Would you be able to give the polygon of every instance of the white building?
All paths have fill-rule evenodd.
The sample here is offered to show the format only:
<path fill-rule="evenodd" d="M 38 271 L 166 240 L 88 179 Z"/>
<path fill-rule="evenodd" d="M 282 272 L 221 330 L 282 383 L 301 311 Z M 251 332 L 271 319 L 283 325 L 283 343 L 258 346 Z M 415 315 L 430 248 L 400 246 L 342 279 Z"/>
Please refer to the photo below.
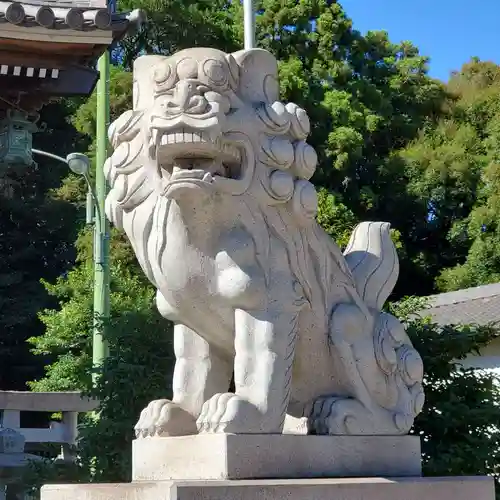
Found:
<path fill-rule="evenodd" d="M 435 295 L 429 297 L 429 308 L 425 310 L 425 314 L 431 316 L 433 321 L 441 325 L 458 324 L 477 324 L 484 325 L 498 322 L 500 328 L 500 283 L 496 283 L 467 289 Z M 497 338 L 482 350 L 479 355 L 471 355 L 460 363 L 465 367 L 495 370 L 500 376 L 500 338 Z"/>

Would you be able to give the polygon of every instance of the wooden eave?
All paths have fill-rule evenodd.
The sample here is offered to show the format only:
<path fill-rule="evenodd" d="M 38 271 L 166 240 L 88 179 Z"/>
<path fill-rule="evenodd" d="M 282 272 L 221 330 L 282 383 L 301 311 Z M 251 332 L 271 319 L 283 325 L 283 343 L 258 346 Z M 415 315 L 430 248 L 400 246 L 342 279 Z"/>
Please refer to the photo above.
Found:
<path fill-rule="evenodd" d="M 113 33 L 110 31 L 77 31 L 70 29 L 64 29 L 54 30 L 36 26 L 29 27 L 4 24 L 0 24 L 0 44 L 4 39 L 11 40 L 23 40 L 38 43 L 72 43 L 94 45 L 94 44 L 109 45 L 113 42 Z"/>
<path fill-rule="evenodd" d="M 0 75 L 0 95 L 4 96 L 24 94 L 44 96 L 48 98 L 53 97 L 66 97 L 88 95 L 92 92 L 97 81 L 99 74 L 97 70 L 83 66 L 74 66 L 68 66 L 60 70 L 41 68 L 43 72 L 43 77 L 40 76 L 40 69 L 25 67 L 21 67 L 21 75 L 13 75 L 12 73 L 5 75 Z M 28 75 L 27 70 L 31 70 Z M 11 91 L 15 88 L 15 92 Z"/>
<path fill-rule="evenodd" d="M 50 42 L 42 43 L 30 40 L 16 39 L 8 39 L 0 37 L 0 64 L 32 66 L 38 67 L 42 66 L 61 69 L 69 64 L 79 64 L 86 65 L 90 64 L 101 54 L 106 50 L 108 44 L 101 44 L 97 43 L 93 44 L 73 42 L 74 43 Z"/>

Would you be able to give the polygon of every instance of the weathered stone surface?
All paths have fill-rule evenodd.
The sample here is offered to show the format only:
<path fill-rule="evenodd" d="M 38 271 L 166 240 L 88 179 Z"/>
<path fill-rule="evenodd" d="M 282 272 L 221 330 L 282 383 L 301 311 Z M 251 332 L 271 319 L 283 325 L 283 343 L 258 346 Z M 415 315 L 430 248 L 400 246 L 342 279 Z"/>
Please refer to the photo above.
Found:
<path fill-rule="evenodd" d="M 89 412 L 95 410 L 99 404 L 97 400 L 92 400 L 76 391 L 46 392 L 12 391 L 0 391 L 0 409 L 5 410 L 48 412 L 53 412 L 57 411 L 66 412 Z"/>
<path fill-rule="evenodd" d="M 0 428 L 0 454 L 16 454 L 24 452 L 25 440 L 23 435 L 19 432 L 13 429 L 7 428 Z"/>
<path fill-rule="evenodd" d="M 421 475 L 420 439 L 413 436 L 316 436 L 203 434 L 196 436 L 138 439 L 133 444 L 133 479 L 149 481 L 164 480 L 199 480 L 240 479 L 338 477 L 397 477 Z"/>
<path fill-rule="evenodd" d="M 55 485 L 45 486 L 42 490 L 41 500 L 306 500 L 471 500 L 494 500 L 494 486 L 492 478 L 463 477 L 459 478 L 411 478 L 394 480 L 377 478 L 290 480 L 169 482 L 142 482 L 124 485 Z"/>
<path fill-rule="evenodd" d="M 316 152 L 306 141 L 311 127 L 306 112 L 294 104 L 279 102 L 277 62 L 267 50 L 255 49 L 228 54 L 210 48 L 191 48 L 168 57 L 157 55 L 139 57 L 134 64 L 134 107 L 112 123 L 109 133 L 114 152 L 104 168 L 111 187 L 106 203 L 106 214 L 115 225 L 125 230 L 145 274 L 157 289 L 157 305 L 162 315 L 176 322 L 174 337 L 176 362 L 173 380 L 173 400 L 154 400 L 142 413 L 136 428 L 138 437 L 189 435 L 194 433 L 281 434 L 286 414 L 305 420 L 307 433 L 330 435 L 406 435 L 423 404 L 422 362 L 399 321 L 381 309 L 396 282 L 400 267 L 387 223 L 369 222 L 358 225 L 344 254 L 316 222 L 317 198 L 311 179 L 317 164 Z M 227 392 L 234 371 L 235 394 Z"/>

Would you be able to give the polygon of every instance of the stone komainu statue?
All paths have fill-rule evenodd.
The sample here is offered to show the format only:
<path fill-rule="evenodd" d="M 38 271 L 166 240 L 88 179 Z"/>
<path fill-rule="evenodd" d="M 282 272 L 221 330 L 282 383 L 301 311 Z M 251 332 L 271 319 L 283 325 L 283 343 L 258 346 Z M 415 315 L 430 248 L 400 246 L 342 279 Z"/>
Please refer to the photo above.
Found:
<path fill-rule="evenodd" d="M 115 151 L 104 167 L 111 187 L 105 209 L 110 220 L 127 234 L 142 268 L 157 290 L 157 306 L 162 315 L 174 322 L 175 368 L 173 378 L 173 399 L 153 401 L 143 411 L 136 427 L 137 437 L 193 434 L 199 432 L 238 433 L 282 433 L 286 414 L 307 419 L 309 434 L 407 434 L 424 401 L 422 361 L 397 318 L 380 310 L 397 281 L 398 261 L 387 223 L 367 222 L 358 225 L 344 254 L 316 222 L 317 191 L 310 182 L 318 160 L 314 149 L 305 142 L 311 127 L 306 112 L 293 103 L 280 103 L 276 60 L 269 52 L 257 49 L 228 54 L 214 49 L 194 48 L 170 56 L 142 56 L 134 64 L 133 110 L 125 113 L 110 126 L 109 136 Z M 227 392 L 234 375 L 235 393 Z"/>

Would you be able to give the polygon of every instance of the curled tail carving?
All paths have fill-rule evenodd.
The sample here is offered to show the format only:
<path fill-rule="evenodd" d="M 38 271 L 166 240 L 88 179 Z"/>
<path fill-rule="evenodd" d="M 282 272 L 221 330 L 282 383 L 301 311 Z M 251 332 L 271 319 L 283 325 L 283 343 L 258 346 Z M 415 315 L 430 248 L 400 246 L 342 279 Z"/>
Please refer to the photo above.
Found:
<path fill-rule="evenodd" d="M 385 302 L 393 290 L 398 278 L 399 270 L 399 263 L 396 249 L 390 237 L 390 224 L 383 222 L 362 222 L 354 230 L 344 254 L 347 264 L 352 273 L 358 293 L 367 306 L 373 309 L 381 310 Z"/>
<path fill-rule="evenodd" d="M 408 433 L 417 414 L 421 411 L 424 400 L 422 385 L 423 371 L 422 361 L 407 335 L 402 324 L 393 316 L 382 311 L 382 307 L 395 286 L 400 271 L 396 249 L 390 237 L 390 224 L 381 222 L 364 222 L 355 228 L 343 256 L 351 272 L 357 294 L 352 301 L 335 305 L 330 321 L 330 339 L 349 381 L 348 396 L 327 395 L 316 400 L 309 421 L 313 432 L 320 434 L 352 434 L 395 435 Z"/>

